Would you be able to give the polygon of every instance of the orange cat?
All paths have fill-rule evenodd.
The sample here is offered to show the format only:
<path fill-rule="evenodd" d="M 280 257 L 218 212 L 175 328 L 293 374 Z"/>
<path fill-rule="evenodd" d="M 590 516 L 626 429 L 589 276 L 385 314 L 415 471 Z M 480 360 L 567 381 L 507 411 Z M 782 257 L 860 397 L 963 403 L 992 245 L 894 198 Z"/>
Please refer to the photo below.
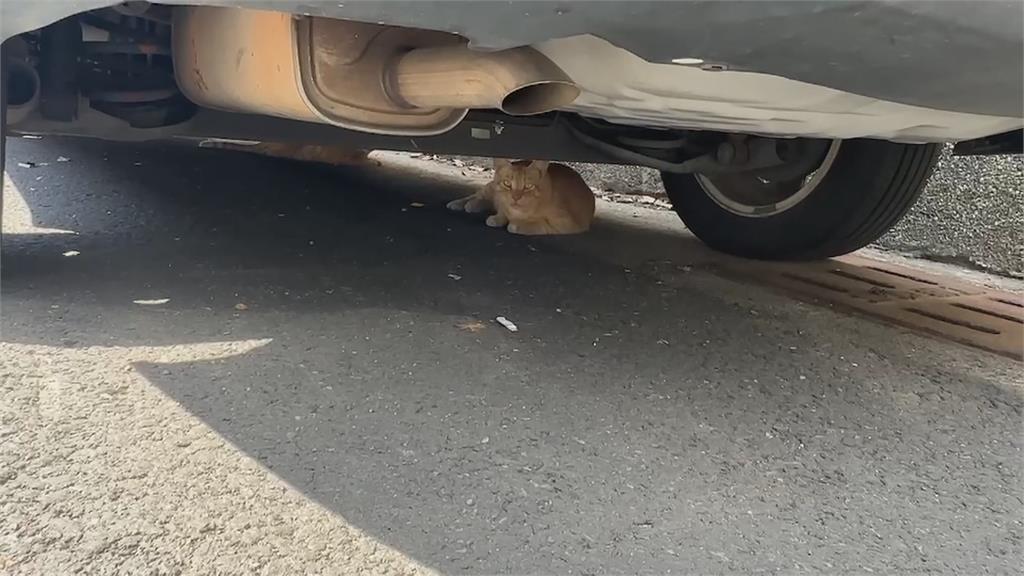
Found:
<path fill-rule="evenodd" d="M 200 143 L 200 147 L 224 149 L 243 151 L 261 155 L 288 159 L 305 162 L 312 162 L 333 165 L 341 165 L 362 164 L 368 161 L 368 152 L 363 150 L 321 145 L 271 142 L 247 143 L 223 140 L 207 140 Z"/>
<path fill-rule="evenodd" d="M 594 194 L 580 175 L 570 167 L 560 164 L 550 164 L 546 161 L 512 161 L 495 159 L 495 177 L 481 191 L 468 197 L 456 200 L 448 204 L 449 209 L 471 212 L 480 212 L 493 207 L 495 213 L 486 219 L 487 226 L 507 227 L 508 232 L 525 235 L 568 234 L 580 233 L 588 230 L 593 219 L 595 208 Z"/>

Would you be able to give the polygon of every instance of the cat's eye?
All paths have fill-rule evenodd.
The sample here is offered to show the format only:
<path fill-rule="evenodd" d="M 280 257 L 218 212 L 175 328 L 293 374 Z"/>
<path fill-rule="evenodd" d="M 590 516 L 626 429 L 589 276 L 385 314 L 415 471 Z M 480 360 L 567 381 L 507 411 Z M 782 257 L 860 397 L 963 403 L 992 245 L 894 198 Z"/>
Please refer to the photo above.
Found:
<path fill-rule="evenodd" d="M 528 184 L 524 187 L 528 190 L 533 190 L 535 187 L 535 185 L 533 184 Z"/>
<path fill-rule="evenodd" d="M 502 186 L 507 188 L 511 188 L 511 181 L 507 180 L 503 180 L 501 184 Z"/>

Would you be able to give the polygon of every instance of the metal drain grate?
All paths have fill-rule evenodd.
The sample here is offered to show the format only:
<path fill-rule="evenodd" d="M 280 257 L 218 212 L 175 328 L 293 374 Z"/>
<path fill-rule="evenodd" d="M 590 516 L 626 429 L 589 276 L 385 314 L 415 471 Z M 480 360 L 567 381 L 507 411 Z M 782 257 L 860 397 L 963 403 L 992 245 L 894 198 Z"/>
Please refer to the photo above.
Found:
<path fill-rule="evenodd" d="M 799 296 L 822 300 L 909 328 L 1024 361 L 1024 297 L 900 266 L 856 256 L 847 256 L 825 261 L 809 263 L 763 263 L 739 262 L 727 264 L 724 272 L 750 278 Z"/>

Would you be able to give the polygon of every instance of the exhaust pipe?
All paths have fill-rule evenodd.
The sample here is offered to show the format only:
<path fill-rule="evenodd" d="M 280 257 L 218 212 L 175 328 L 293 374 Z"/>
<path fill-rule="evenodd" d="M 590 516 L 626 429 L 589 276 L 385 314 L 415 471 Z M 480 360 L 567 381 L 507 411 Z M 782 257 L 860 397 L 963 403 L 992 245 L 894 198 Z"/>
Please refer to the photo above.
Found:
<path fill-rule="evenodd" d="M 6 119 L 8 125 L 13 126 L 22 121 L 38 108 L 40 95 L 40 78 L 36 70 L 28 63 L 20 60 L 8 59 L 7 68 L 6 100 L 7 104 Z"/>
<path fill-rule="evenodd" d="M 464 46 L 445 47 L 415 49 L 400 57 L 386 74 L 388 93 L 395 102 L 418 108 L 497 108 L 511 115 L 528 115 L 544 113 L 560 108 L 574 101 L 581 91 L 553 62 L 532 48 L 520 48 L 488 53 L 473 52 Z"/>
<path fill-rule="evenodd" d="M 574 100 L 581 92 L 563 71 L 538 51 L 525 47 L 490 53 L 470 51 L 464 38 L 447 33 L 314 17 L 295 18 L 288 14 L 257 10 L 214 7 L 180 7 L 175 9 L 173 49 L 176 79 L 184 94 L 199 105 L 240 112 L 259 113 L 381 134 L 423 136 L 443 133 L 457 125 L 471 108 L 497 108 L 514 115 L 538 114 L 561 108 Z"/>

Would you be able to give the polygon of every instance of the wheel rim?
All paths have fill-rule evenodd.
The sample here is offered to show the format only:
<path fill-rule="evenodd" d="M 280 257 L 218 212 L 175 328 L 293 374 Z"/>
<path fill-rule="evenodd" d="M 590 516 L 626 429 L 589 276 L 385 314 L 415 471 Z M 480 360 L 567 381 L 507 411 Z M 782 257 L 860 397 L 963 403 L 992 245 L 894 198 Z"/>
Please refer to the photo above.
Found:
<path fill-rule="evenodd" d="M 833 140 L 820 164 L 801 177 L 786 181 L 770 182 L 752 173 L 720 174 L 712 176 L 697 174 L 696 179 L 700 186 L 713 201 L 724 209 L 739 216 L 758 218 L 777 215 L 797 205 L 814 191 L 832 166 L 839 150 L 841 141 Z"/>

